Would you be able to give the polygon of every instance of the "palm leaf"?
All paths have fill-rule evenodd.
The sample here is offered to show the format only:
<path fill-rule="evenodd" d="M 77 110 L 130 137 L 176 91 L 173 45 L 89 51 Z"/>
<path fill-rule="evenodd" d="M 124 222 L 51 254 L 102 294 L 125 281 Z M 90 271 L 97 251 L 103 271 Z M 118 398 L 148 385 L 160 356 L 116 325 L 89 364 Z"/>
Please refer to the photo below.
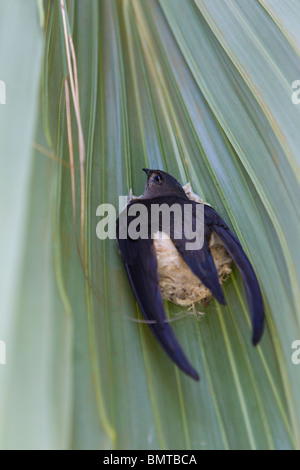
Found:
<path fill-rule="evenodd" d="M 176 0 L 104 0 L 87 2 L 65 2 L 68 27 L 73 38 L 77 60 L 81 118 L 86 150 L 84 187 L 80 181 L 78 133 L 73 105 L 71 110 L 76 198 L 72 200 L 65 89 L 65 79 L 69 80 L 60 6 L 58 2 L 29 2 L 25 10 L 21 1 L 0 3 L 1 33 L 7 42 L 13 33 L 15 49 L 8 53 L 0 41 L 4 80 L 25 97 L 0 106 L 0 118 L 5 171 L 5 195 L 13 185 L 10 208 L 14 216 L 3 236 L 5 278 L 0 338 L 7 342 L 7 366 L 0 366 L 0 443 L 4 448 L 229 449 L 288 449 L 300 447 L 299 369 L 291 362 L 291 343 L 300 336 L 299 286 L 300 264 L 297 255 L 300 232 L 299 213 L 299 109 L 291 102 L 292 82 L 300 76 L 299 41 L 295 24 L 299 13 L 295 2 Z M 261 344 L 253 349 L 246 300 L 241 278 L 236 268 L 224 286 L 227 306 L 222 308 L 214 301 L 198 308 L 206 314 L 199 318 L 169 303 L 165 304 L 171 317 L 184 312 L 184 318 L 171 323 L 184 350 L 201 375 L 201 383 L 195 383 L 176 369 L 157 344 L 146 325 L 131 320 L 140 316 L 114 239 L 98 240 L 96 209 L 103 202 L 118 205 L 118 197 L 133 188 L 135 194 L 142 193 L 145 179 L 141 170 L 144 166 L 165 169 L 184 183 L 191 181 L 194 190 L 214 206 L 238 235 L 255 268 L 263 290 L 268 323 Z M 80 240 L 80 198 L 83 190 L 85 213 L 83 245 L 76 244 L 73 211 L 76 205 L 76 234 Z M 18 74 L 9 60 L 13 51 Z M 38 12 L 46 29 L 40 30 Z M 38 50 L 33 58 L 32 45 Z"/>

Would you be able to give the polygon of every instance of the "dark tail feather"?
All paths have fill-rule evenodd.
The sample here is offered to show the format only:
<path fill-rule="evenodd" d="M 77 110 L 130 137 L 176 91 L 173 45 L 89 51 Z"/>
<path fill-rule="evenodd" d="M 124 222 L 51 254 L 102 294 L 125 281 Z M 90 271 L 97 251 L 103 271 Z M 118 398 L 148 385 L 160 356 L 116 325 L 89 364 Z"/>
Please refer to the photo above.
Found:
<path fill-rule="evenodd" d="M 182 350 L 178 341 L 171 327 L 167 321 L 167 317 L 165 311 L 159 288 L 154 292 L 151 292 L 150 288 L 146 289 L 143 289 L 144 295 L 141 299 L 138 288 L 139 284 L 134 271 L 132 273 L 132 268 L 126 264 L 126 268 L 132 288 L 140 308 L 146 320 L 148 320 L 152 332 L 165 351 L 178 367 L 192 378 L 198 381 L 200 378 L 198 374 L 192 366 Z M 138 271 L 137 277 L 139 277 L 141 282 L 143 282 L 143 275 L 142 277 Z"/>
<path fill-rule="evenodd" d="M 183 371 L 198 382 L 200 378 L 198 374 L 192 366 L 189 361 L 186 357 L 182 350 L 178 341 L 172 329 L 168 323 L 165 323 L 163 327 L 159 326 L 161 325 L 149 324 L 149 325 L 154 335 L 161 345 L 165 351 L 176 365 Z"/>
<path fill-rule="evenodd" d="M 237 239 L 231 232 L 229 229 L 219 225 L 215 225 L 214 230 L 237 265 L 242 275 L 246 292 L 252 326 L 252 341 L 253 345 L 257 344 L 261 338 L 264 326 L 264 309 L 262 296 L 258 281 L 252 266 L 243 249 L 240 243 Z"/>

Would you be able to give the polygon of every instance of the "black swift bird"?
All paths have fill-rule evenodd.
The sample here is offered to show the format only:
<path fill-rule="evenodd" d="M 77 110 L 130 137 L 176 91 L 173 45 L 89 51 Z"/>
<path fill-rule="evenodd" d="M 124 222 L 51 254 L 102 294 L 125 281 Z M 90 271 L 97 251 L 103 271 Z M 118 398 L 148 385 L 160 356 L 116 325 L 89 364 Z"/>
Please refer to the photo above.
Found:
<path fill-rule="evenodd" d="M 186 250 L 186 239 L 184 235 L 180 238 L 174 236 L 174 223 L 167 237 L 160 238 L 157 234 L 163 232 L 160 219 L 155 233 L 148 217 L 146 223 L 146 237 L 136 237 L 127 232 L 131 222 L 135 220 L 138 214 L 130 216 L 130 210 L 136 204 L 142 204 L 149 212 L 154 204 L 166 204 L 170 207 L 175 204 L 185 207 L 191 205 L 193 222 L 194 224 L 196 207 L 200 203 L 189 199 L 185 191 L 176 179 L 163 171 L 143 169 L 147 175 L 147 182 L 143 196 L 131 200 L 125 211 L 125 235 L 120 236 L 122 214 L 117 221 L 117 237 L 120 250 L 132 288 L 140 308 L 154 335 L 172 360 L 187 374 L 199 381 L 199 376 L 187 359 L 167 319 L 162 297 L 169 299 L 181 305 L 189 305 L 212 294 L 221 304 L 225 304 L 221 283 L 222 262 L 220 262 L 220 246 L 213 246 L 212 239 L 217 238 L 227 259 L 233 259 L 240 271 L 244 282 L 252 327 L 252 342 L 255 346 L 262 336 L 264 323 L 264 310 L 261 292 L 255 272 L 240 243 L 217 212 L 209 205 L 204 203 L 204 242 L 202 248 L 193 250 Z"/>

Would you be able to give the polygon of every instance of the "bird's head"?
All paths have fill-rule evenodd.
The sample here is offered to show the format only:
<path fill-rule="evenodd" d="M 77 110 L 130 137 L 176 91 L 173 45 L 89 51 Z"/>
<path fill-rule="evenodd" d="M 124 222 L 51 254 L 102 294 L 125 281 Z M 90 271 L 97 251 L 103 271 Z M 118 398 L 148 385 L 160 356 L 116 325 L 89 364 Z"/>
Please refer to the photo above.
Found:
<path fill-rule="evenodd" d="M 178 181 L 174 177 L 163 171 L 159 170 L 153 170 L 144 168 L 143 170 L 147 175 L 147 180 L 143 197 L 146 198 L 151 198 L 164 196 L 171 195 L 175 195 L 187 198 L 187 197 L 182 187 Z"/>

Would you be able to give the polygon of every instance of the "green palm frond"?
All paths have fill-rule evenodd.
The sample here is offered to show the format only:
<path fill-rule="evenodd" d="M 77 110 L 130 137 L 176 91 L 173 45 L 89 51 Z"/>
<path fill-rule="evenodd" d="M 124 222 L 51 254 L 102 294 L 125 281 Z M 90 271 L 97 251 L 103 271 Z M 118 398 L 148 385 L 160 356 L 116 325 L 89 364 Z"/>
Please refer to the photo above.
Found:
<path fill-rule="evenodd" d="M 296 1 L 240 0 L 137 0 L 65 1 L 67 20 L 76 50 L 81 118 L 86 153 L 84 187 L 80 181 L 78 133 L 73 103 L 71 112 L 75 167 L 76 234 L 83 244 L 76 245 L 74 224 L 64 79 L 69 78 L 59 2 L 9 1 L 0 3 L 0 78 L 6 82 L 7 104 L 0 105 L 1 187 L 5 198 L 1 203 L 1 216 L 5 222 L 1 240 L 3 280 L 1 290 L 0 338 L 7 346 L 7 365 L 0 365 L 0 445 L 4 448 L 192 449 L 292 449 L 300 447 L 300 408 L 299 404 L 300 368 L 291 361 L 293 340 L 300 339 L 299 187 L 300 107 L 292 102 L 292 82 L 300 78 L 299 8 Z M 198 308 L 206 314 L 198 317 L 167 302 L 168 315 L 186 314 L 172 325 L 183 349 L 202 376 L 198 384 L 177 370 L 152 337 L 147 325 L 133 321 L 140 316 L 114 239 L 99 240 L 96 235 L 96 209 L 103 201 L 118 206 L 118 195 L 144 192 L 143 166 L 165 169 L 184 184 L 189 180 L 194 190 L 216 208 L 240 239 L 253 264 L 262 287 L 266 307 L 267 323 L 261 344 L 253 349 L 244 288 L 239 272 L 235 267 L 224 287 L 227 306 L 223 308 L 214 301 Z M 82 190 L 84 194 L 84 234 L 81 238 L 80 209 Z"/>

